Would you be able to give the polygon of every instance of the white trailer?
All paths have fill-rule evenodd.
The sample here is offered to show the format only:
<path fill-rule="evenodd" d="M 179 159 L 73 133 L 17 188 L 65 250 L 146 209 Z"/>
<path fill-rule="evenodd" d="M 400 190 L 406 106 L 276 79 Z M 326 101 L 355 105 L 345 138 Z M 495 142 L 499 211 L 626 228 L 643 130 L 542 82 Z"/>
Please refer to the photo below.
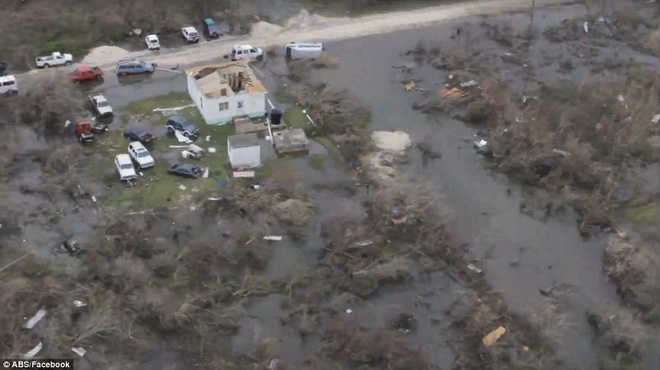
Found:
<path fill-rule="evenodd" d="M 322 43 L 298 43 L 292 42 L 285 45 L 285 55 L 287 59 L 315 59 L 320 56 L 324 49 Z"/>

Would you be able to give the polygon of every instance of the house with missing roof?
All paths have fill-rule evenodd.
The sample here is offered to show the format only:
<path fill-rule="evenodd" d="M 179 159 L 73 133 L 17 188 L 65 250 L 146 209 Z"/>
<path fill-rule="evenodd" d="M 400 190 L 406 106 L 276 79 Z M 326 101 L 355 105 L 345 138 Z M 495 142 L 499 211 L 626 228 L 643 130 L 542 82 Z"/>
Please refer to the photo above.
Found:
<path fill-rule="evenodd" d="M 218 64 L 199 66 L 186 70 L 189 95 L 207 124 L 225 124 L 231 122 L 234 117 L 248 116 L 252 118 L 262 117 L 266 116 L 266 89 L 256 77 L 246 61 L 233 61 Z"/>

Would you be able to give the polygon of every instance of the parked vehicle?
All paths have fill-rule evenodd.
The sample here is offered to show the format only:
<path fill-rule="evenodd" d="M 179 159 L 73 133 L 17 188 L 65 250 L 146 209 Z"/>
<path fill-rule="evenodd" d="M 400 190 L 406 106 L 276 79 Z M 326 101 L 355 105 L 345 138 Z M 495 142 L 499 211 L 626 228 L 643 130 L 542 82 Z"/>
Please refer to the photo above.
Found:
<path fill-rule="evenodd" d="M 131 141 L 136 141 L 140 142 L 145 145 L 153 141 L 155 137 L 145 129 L 141 127 L 133 127 L 124 131 L 123 136 L 127 139 Z"/>
<path fill-rule="evenodd" d="M 190 178 L 197 178 L 203 174 L 201 167 L 190 164 L 184 163 L 183 164 L 177 163 L 179 164 L 174 164 L 169 167 L 168 173 L 178 176 Z"/>
<path fill-rule="evenodd" d="M 117 75 L 138 74 L 153 73 L 157 64 L 139 60 L 122 60 L 117 63 L 116 70 Z"/>
<path fill-rule="evenodd" d="M 115 164 L 118 171 L 119 175 L 121 181 L 131 181 L 137 179 L 137 175 L 130 157 L 128 154 L 118 154 L 115 158 Z"/>
<path fill-rule="evenodd" d="M 235 61 L 238 60 L 263 60 L 263 52 L 261 49 L 248 44 L 240 44 L 236 45 L 232 48 L 231 55 L 231 60 Z"/>
<path fill-rule="evenodd" d="M 183 27 L 181 30 L 183 36 L 186 41 L 190 43 L 195 43 L 199 42 L 200 39 L 200 35 L 198 31 L 197 31 L 195 27 L 190 26 L 188 27 Z"/>
<path fill-rule="evenodd" d="M 105 97 L 101 94 L 96 94 L 88 97 L 89 102 L 93 109 L 96 114 L 100 117 L 109 117 L 113 115 L 113 110 L 110 104 Z"/>
<path fill-rule="evenodd" d="M 155 162 L 149 151 L 145 148 L 143 144 L 138 141 L 133 141 L 128 146 L 128 153 L 133 160 L 138 164 L 139 168 L 143 169 L 148 168 L 154 166 Z"/>
<path fill-rule="evenodd" d="M 72 72 L 68 73 L 68 78 L 75 82 L 80 82 L 92 80 L 103 79 L 103 74 L 102 70 L 98 67 L 94 66 L 80 66 Z"/>
<path fill-rule="evenodd" d="M 198 138 L 199 132 L 198 127 L 185 117 L 179 116 L 171 116 L 168 120 L 166 125 L 169 134 L 173 135 L 177 131 L 190 139 Z"/>
<path fill-rule="evenodd" d="M 324 49 L 322 43 L 298 43 L 292 42 L 285 45 L 285 55 L 287 59 L 315 59 L 320 56 Z"/>
<path fill-rule="evenodd" d="M 94 135 L 92 132 L 92 126 L 89 120 L 84 120 L 76 123 L 74 130 L 78 142 L 83 143 L 88 143 L 94 141 Z"/>
<path fill-rule="evenodd" d="M 17 94 L 18 92 L 18 87 L 16 79 L 14 75 L 8 75 L 6 76 L 0 76 L 0 94 L 10 95 Z"/>
<path fill-rule="evenodd" d="M 184 157 L 187 158 L 197 159 L 201 159 L 205 154 L 204 150 L 200 147 L 194 144 L 190 144 L 188 148 L 184 151 Z"/>
<path fill-rule="evenodd" d="M 46 56 L 42 56 L 35 58 L 35 63 L 38 68 L 47 68 L 55 66 L 67 65 L 73 63 L 73 58 L 72 54 L 58 52 L 54 52 L 50 55 Z"/>
<path fill-rule="evenodd" d="M 212 18 L 207 18 L 203 20 L 203 29 L 205 34 L 210 38 L 217 38 L 221 36 L 222 36 L 222 34 L 219 29 L 219 28 L 215 22 Z"/>
<path fill-rule="evenodd" d="M 152 35 L 147 35 L 145 38 L 145 42 L 147 46 L 148 50 L 159 50 L 160 48 L 160 44 L 158 36 L 154 34 L 150 34 Z"/>

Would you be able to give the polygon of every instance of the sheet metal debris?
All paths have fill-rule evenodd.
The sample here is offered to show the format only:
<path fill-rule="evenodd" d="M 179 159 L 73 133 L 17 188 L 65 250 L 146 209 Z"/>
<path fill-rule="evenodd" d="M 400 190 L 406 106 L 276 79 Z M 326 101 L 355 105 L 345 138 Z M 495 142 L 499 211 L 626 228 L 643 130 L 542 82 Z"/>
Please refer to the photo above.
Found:
<path fill-rule="evenodd" d="M 209 149 L 208 147 L 208 152 L 211 153 L 216 153 L 216 148 L 212 147 L 210 147 Z"/>
<path fill-rule="evenodd" d="M 75 353 L 81 357 L 82 357 L 86 354 L 86 350 L 84 348 L 80 347 L 72 347 L 71 350 Z"/>
<path fill-rule="evenodd" d="M 26 353 L 23 356 L 24 359 L 31 359 L 35 357 L 41 350 L 43 346 L 41 341 L 36 346 Z"/>
<path fill-rule="evenodd" d="M 234 171 L 233 173 L 233 177 L 238 178 L 254 178 L 255 176 L 255 172 L 253 171 Z"/>
<path fill-rule="evenodd" d="M 482 270 L 477 267 L 476 266 L 472 264 L 468 264 L 466 268 L 478 274 L 481 274 L 482 272 Z"/>
<path fill-rule="evenodd" d="M 202 177 L 204 178 L 208 178 L 209 176 L 209 169 L 207 166 L 204 170 Z"/>
<path fill-rule="evenodd" d="M 192 143 L 192 140 L 191 140 L 185 136 L 180 132 L 179 131 L 175 131 L 175 137 L 177 138 L 178 142 L 183 143 L 189 144 Z"/>
<path fill-rule="evenodd" d="M 173 107 L 163 108 L 156 108 L 152 110 L 155 112 L 174 111 L 182 110 L 188 108 L 196 106 L 193 104 L 189 104 L 189 105 Z"/>
<path fill-rule="evenodd" d="M 659 121 L 660 123 L 660 114 L 657 114 L 653 116 L 651 121 L 652 123 L 657 124 Z"/>
<path fill-rule="evenodd" d="M 40 308 L 37 312 L 32 318 L 30 318 L 24 326 L 24 328 L 28 329 L 32 329 L 47 313 L 46 309 Z"/>
<path fill-rule="evenodd" d="M 589 31 L 588 24 L 590 22 L 584 22 L 584 23 L 583 27 L 586 33 L 590 32 Z"/>
<path fill-rule="evenodd" d="M 184 191 L 188 188 L 184 185 L 182 184 L 178 186 L 179 189 L 183 191 Z"/>
<path fill-rule="evenodd" d="M 264 236 L 263 239 L 265 240 L 276 241 L 280 241 L 282 240 L 282 236 L 276 236 L 272 235 L 270 236 Z"/>
<path fill-rule="evenodd" d="M 503 335 L 506 333 L 506 329 L 504 327 L 500 326 L 498 328 L 492 331 L 485 336 L 483 337 L 482 341 L 485 346 L 488 347 L 492 345 L 498 341 L 501 337 Z"/>
<path fill-rule="evenodd" d="M 87 306 L 88 305 L 84 302 L 79 300 L 74 300 L 73 303 L 75 307 L 79 308 Z"/>
<path fill-rule="evenodd" d="M 474 86 L 478 85 L 478 82 L 474 81 L 476 80 L 472 80 L 467 82 L 461 83 L 460 82 L 460 87 L 463 88 L 465 88 Z"/>

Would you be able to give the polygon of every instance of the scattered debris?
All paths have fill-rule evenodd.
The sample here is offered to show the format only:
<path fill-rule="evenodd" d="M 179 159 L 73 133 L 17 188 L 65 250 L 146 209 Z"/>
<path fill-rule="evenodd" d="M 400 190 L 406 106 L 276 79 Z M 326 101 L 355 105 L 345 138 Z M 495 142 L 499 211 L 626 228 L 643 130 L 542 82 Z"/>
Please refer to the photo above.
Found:
<path fill-rule="evenodd" d="M 660 114 L 657 114 L 653 116 L 651 121 L 652 123 L 657 124 L 659 121 L 660 123 Z"/>
<path fill-rule="evenodd" d="M 265 240 L 276 241 L 280 241 L 282 240 L 282 236 L 264 236 L 263 239 Z"/>
<path fill-rule="evenodd" d="M 79 300 L 74 300 L 73 303 L 75 307 L 79 308 L 87 306 L 88 305 L 84 302 Z"/>
<path fill-rule="evenodd" d="M 347 309 L 346 312 L 347 314 L 351 314 L 353 311 L 351 309 Z"/>
<path fill-rule="evenodd" d="M 178 186 L 179 189 L 183 191 L 184 191 L 188 188 L 184 185 L 182 184 Z"/>
<path fill-rule="evenodd" d="M 589 32 L 588 25 L 589 22 L 584 22 L 584 23 L 583 27 L 586 33 L 588 33 Z"/>
<path fill-rule="evenodd" d="M 460 82 L 460 87 L 463 88 L 465 88 L 474 86 L 478 85 L 478 82 L 474 81 L 476 80 L 472 80 L 467 82 L 461 83 Z"/>
<path fill-rule="evenodd" d="M 479 152 L 485 151 L 488 145 L 488 143 L 486 140 L 480 139 L 482 140 L 476 141 L 473 143 L 473 147 Z"/>
<path fill-rule="evenodd" d="M 524 352 L 527 352 L 531 349 L 527 346 L 523 346 L 522 349 Z"/>
<path fill-rule="evenodd" d="M 472 264 L 468 264 L 466 268 L 478 274 L 481 274 L 482 272 L 482 270 L 477 267 L 476 266 Z"/>
<path fill-rule="evenodd" d="M 32 318 L 30 318 L 24 326 L 24 328 L 28 329 L 32 329 L 47 313 L 46 309 L 40 308 L 37 312 Z"/>
<path fill-rule="evenodd" d="M 86 350 L 84 348 L 80 347 L 72 347 L 71 350 L 75 353 L 81 357 L 82 357 L 86 354 Z"/>
<path fill-rule="evenodd" d="M 552 152 L 558 154 L 563 155 L 561 156 L 567 157 L 571 156 L 571 153 L 562 150 L 556 149 L 552 149 Z"/>
<path fill-rule="evenodd" d="M 268 369 L 269 370 L 275 370 L 278 368 L 279 360 L 280 359 L 274 358 L 269 362 Z"/>
<path fill-rule="evenodd" d="M 169 148 L 176 149 L 187 148 L 190 146 L 176 145 L 170 145 Z"/>
<path fill-rule="evenodd" d="M 202 173 L 202 178 L 208 178 L 209 176 L 209 169 L 207 166 L 204 170 L 203 175 Z"/>
<path fill-rule="evenodd" d="M 253 171 L 234 171 L 233 173 L 233 177 L 238 178 L 254 178 L 255 176 L 255 172 Z"/>
<path fill-rule="evenodd" d="M 35 357 L 41 350 L 43 346 L 41 341 L 35 347 L 23 355 L 24 359 L 31 359 Z"/>
<path fill-rule="evenodd" d="M 185 136 L 180 132 L 179 131 L 175 131 L 175 136 L 179 142 L 189 144 L 193 143 L 192 142 L 192 140 L 191 140 Z"/>
<path fill-rule="evenodd" d="M 497 342 L 500 338 L 500 337 L 506 333 L 506 329 L 504 327 L 500 326 L 498 328 L 494 330 L 489 333 L 484 337 L 483 337 L 482 341 L 485 346 L 488 347 L 492 345 Z"/>
<path fill-rule="evenodd" d="M 208 152 L 211 153 L 216 153 L 216 148 L 212 147 L 210 147 L 209 149 L 208 147 Z"/>
<path fill-rule="evenodd" d="M 70 239 L 72 240 L 66 240 L 62 242 L 61 247 L 62 250 L 67 252 L 71 255 L 76 255 L 82 251 L 82 248 L 76 240 Z"/>
<path fill-rule="evenodd" d="M 97 197 L 96 199 L 95 195 L 91 195 L 93 196 L 91 198 L 94 203 L 98 202 L 97 201 Z"/>
<path fill-rule="evenodd" d="M 210 141 L 210 137 L 211 139 L 210 135 L 207 135 L 205 139 L 207 142 Z"/>
<path fill-rule="evenodd" d="M 373 240 L 365 240 L 367 241 L 356 242 L 355 245 L 359 247 L 363 247 L 368 246 L 372 244 L 373 244 Z"/>
<path fill-rule="evenodd" d="M 188 105 L 175 107 L 167 108 L 156 108 L 152 110 L 155 112 L 174 111 L 182 110 L 188 108 L 196 106 L 194 104 L 190 104 Z"/>
<path fill-rule="evenodd" d="M 456 99 L 464 97 L 468 95 L 469 93 L 457 88 L 451 88 L 445 87 L 441 93 L 441 97 L 444 98 L 452 98 Z"/>
<path fill-rule="evenodd" d="M 400 153 L 405 151 L 412 145 L 412 141 L 410 137 L 407 133 L 400 131 L 375 131 L 370 134 L 375 146 L 379 149 L 385 151 Z"/>
<path fill-rule="evenodd" d="M 411 91 L 415 88 L 416 84 L 414 81 L 409 81 L 404 84 L 405 91 Z"/>

